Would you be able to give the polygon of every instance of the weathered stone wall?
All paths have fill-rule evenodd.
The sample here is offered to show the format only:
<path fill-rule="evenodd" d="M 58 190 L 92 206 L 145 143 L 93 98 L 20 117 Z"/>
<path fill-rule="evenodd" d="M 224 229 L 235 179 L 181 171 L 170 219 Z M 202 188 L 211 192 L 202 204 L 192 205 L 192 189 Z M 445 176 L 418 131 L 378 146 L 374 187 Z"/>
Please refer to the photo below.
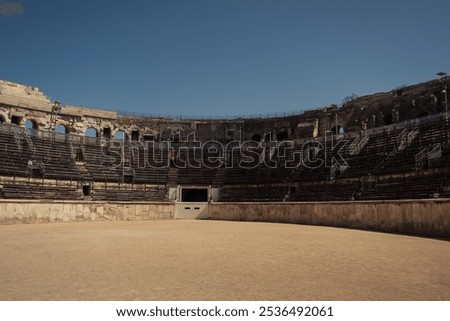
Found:
<path fill-rule="evenodd" d="M 210 203 L 208 207 L 208 217 L 217 220 L 275 222 L 338 227 L 427 236 L 443 237 L 450 238 L 450 200 L 413 200 L 409 201 L 385 201 L 340 203 L 336 202 L 314 203 Z M 109 203 L 105 202 L 45 201 L 0 200 L 0 224 L 64 222 L 115 220 L 128 220 L 133 221 L 175 219 L 175 203 L 119 202 Z"/>
<path fill-rule="evenodd" d="M 450 200 L 412 200 L 410 201 L 387 201 L 342 203 L 334 202 L 312 203 L 214 203 L 209 205 L 209 216 L 213 219 L 220 220 L 273 222 L 328 226 L 349 228 L 406 234 L 411 234 L 441 237 L 450 237 Z"/>
<path fill-rule="evenodd" d="M 201 120 L 197 119 L 175 119 L 163 117 L 120 116 L 115 112 L 92 108 L 62 105 L 55 114 L 54 103 L 37 88 L 0 80 L 0 121 L 7 124 L 12 123 L 24 127 L 27 120 L 33 121 L 34 129 L 54 131 L 57 126 L 64 125 L 67 133 L 84 136 L 89 128 L 91 136 L 94 129 L 98 138 L 111 139 L 118 131 L 123 131 L 128 139 L 135 140 L 153 139 L 158 140 L 183 140 L 190 134 L 195 133 L 197 139 L 203 141 L 216 140 L 228 142 L 235 140 L 250 140 L 255 137 L 268 139 L 269 133 L 273 139 L 307 139 L 324 136 L 326 131 L 341 129 L 345 132 L 354 132 L 396 123 L 411 119 L 445 111 L 443 88 L 448 85 L 448 78 L 438 80 L 433 80 L 406 87 L 397 88 L 390 91 L 367 95 L 360 97 L 353 95 L 344 100 L 341 107 L 334 104 L 325 107 L 294 114 L 281 114 L 275 117 L 220 119 Z M 176 137 L 179 132 L 180 138 Z M 129 105 L 122 108 L 127 109 Z"/>
<path fill-rule="evenodd" d="M 344 102 L 342 106 L 332 105 L 292 115 L 281 115 L 272 117 L 198 120 L 200 119 L 175 119 L 163 117 L 120 116 L 115 112 L 92 108 L 63 105 L 55 114 L 54 103 L 37 88 L 0 80 L 0 122 L 16 124 L 23 127 L 28 119 L 33 122 L 35 129 L 54 131 L 57 126 L 64 125 L 67 133 L 84 136 L 87 130 L 95 130 L 98 138 L 112 138 L 119 131 L 123 131 L 130 140 L 144 140 L 144 136 L 151 136 L 156 140 L 183 140 L 188 135 L 195 132 L 198 139 L 202 141 L 217 140 L 223 141 L 242 140 L 250 140 L 255 137 L 268 138 L 265 134 L 270 134 L 273 139 L 308 139 L 314 137 L 323 137 L 326 131 L 341 127 L 345 132 L 353 132 L 396 123 L 411 119 L 445 111 L 443 90 L 448 81 L 446 77 L 445 83 L 441 80 L 434 80 L 385 92 L 358 97 L 354 95 Z M 123 106 L 124 110 L 130 106 Z M 180 137 L 176 138 L 178 132 Z"/>
<path fill-rule="evenodd" d="M 52 103 L 49 98 L 39 91 L 39 88 L 19 84 L 7 81 L 0 80 L 0 90 L 1 102 L 8 105 L 24 107 L 25 108 L 31 108 L 35 110 L 47 112 L 51 112 Z"/>
<path fill-rule="evenodd" d="M 94 202 L 60 201 L 44 201 L 0 200 L 0 224 L 31 223 L 62 222 L 91 221 L 114 220 L 128 220 L 132 221 L 147 220 L 157 220 L 174 219 L 175 205 L 170 203 L 150 203 L 144 202 L 140 203 L 118 202 Z"/>

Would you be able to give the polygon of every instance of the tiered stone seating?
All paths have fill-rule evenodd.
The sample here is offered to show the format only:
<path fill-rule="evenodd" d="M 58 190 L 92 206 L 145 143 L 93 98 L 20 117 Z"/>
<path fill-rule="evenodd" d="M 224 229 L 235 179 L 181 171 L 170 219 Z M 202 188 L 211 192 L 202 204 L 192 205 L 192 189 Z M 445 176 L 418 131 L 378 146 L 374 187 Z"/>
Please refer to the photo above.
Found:
<path fill-rule="evenodd" d="M 354 199 L 360 188 L 360 184 L 359 181 L 342 182 L 336 181 L 330 182 L 312 182 L 308 183 L 300 184 L 294 188 L 288 200 L 291 201 L 305 201 L 303 202 L 312 201 L 350 201 Z"/>
<path fill-rule="evenodd" d="M 280 202 L 285 200 L 288 190 L 288 186 L 275 186 L 266 185 L 262 186 L 251 186 L 253 187 L 245 186 L 247 187 L 239 186 L 226 186 L 221 189 L 220 198 L 219 200 L 223 202 L 243 201 L 244 202 Z"/>
<path fill-rule="evenodd" d="M 94 187 L 92 194 L 92 199 L 95 201 L 167 201 L 167 191 L 165 186 L 147 186 L 143 188 L 133 188 L 133 186 L 122 187 L 118 186 L 110 185 L 109 186 L 99 187 Z"/>
<path fill-rule="evenodd" d="M 74 166 L 74 160 L 70 148 L 70 144 L 63 141 L 53 140 L 37 137 L 39 136 L 31 136 L 30 139 L 32 145 L 28 147 L 31 149 L 31 160 L 43 164 L 45 170 L 44 175 L 47 179 L 72 180 L 77 181 L 80 176 L 78 169 Z"/>
<path fill-rule="evenodd" d="M 139 149 L 137 153 L 132 151 L 131 154 L 131 158 L 128 162 L 128 166 L 134 169 L 134 177 L 133 182 L 137 184 L 166 184 L 168 180 L 169 166 L 169 151 L 159 147 L 148 149 L 147 147 L 144 149 Z"/>
<path fill-rule="evenodd" d="M 365 145 L 359 153 L 355 155 L 351 155 L 347 147 L 345 154 L 345 159 L 349 166 L 349 168 L 340 176 L 343 178 L 356 178 L 368 175 L 381 166 L 389 156 L 395 153 L 400 143 L 399 138 L 403 129 L 397 129 L 392 131 L 384 130 L 379 133 L 369 135 L 369 139 L 367 145 Z"/>
<path fill-rule="evenodd" d="M 123 178 L 122 173 L 123 168 L 120 157 L 121 157 L 120 150 L 115 153 L 108 149 L 108 146 L 104 146 L 85 144 L 85 153 L 84 155 L 85 165 L 87 169 L 91 174 L 94 180 L 100 182 L 121 182 Z"/>
<path fill-rule="evenodd" d="M 85 199 L 108 201 L 167 201 L 167 188 L 179 185 L 209 185 L 221 188 L 219 200 L 227 202 L 240 201 L 268 202 L 273 201 L 339 201 L 450 197 L 450 123 L 440 114 L 404 123 L 370 129 L 360 134 L 346 135 L 347 145 L 338 152 L 321 137 L 309 142 L 297 139 L 292 149 L 287 148 L 284 153 L 270 149 L 272 142 L 255 144 L 256 149 L 265 156 L 259 158 L 253 153 L 254 164 L 247 163 L 250 158 L 234 149 L 232 155 L 211 154 L 203 155 L 203 159 L 198 159 L 200 154 L 194 155 L 192 147 L 185 156 L 186 149 L 176 149 L 182 146 L 191 146 L 185 142 L 176 144 L 173 154 L 163 143 L 155 143 L 154 150 L 138 142 L 109 141 L 102 145 L 96 140 L 89 141 L 77 136 L 63 136 L 35 131 L 31 133 L 17 126 L 0 124 L 0 178 L 8 178 L 3 186 L 1 198 L 81 199 L 84 186 L 90 186 L 92 195 L 85 195 Z M 346 160 L 348 168 L 331 167 L 330 159 L 342 157 Z M 368 137 L 357 151 L 349 144 L 363 137 Z M 218 158 L 223 163 L 220 167 L 208 165 L 208 157 Z M 305 157 L 304 143 L 309 144 L 312 158 Z M 333 137 L 335 144 L 345 136 Z M 188 164 L 180 164 L 180 159 L 189 160 Z M 153 159 L 159 162 L 158 166 L 151 166 Z M 314 153 L 314 144 L 318 144 L 318 152 Z M 203 134 L 210 135 L 206 126 Z M 315 162 L 315 158 L 329 163 Z M 410 139 L 405 143 L 405 137 L 410 134 Z M 76 147 L 70 142 L 77 141 Z M 421 154 L 421 162 L 416 161 Z"/>
<path fill-rule="evenodd" d="M 28 167 L 28 161 L 30 158 L 30 150 L 26 148 L 22 148 L 22 143 L 19 137 L 20 137 L 21 131 L 15 130 L 14 126 L 0 125 L 0 175 L 11 176 L 19 176 L 26 177 L 30 175 Z"/>
<path fill-rule="evenodd" d="M 340 152 L 349 167 L 335 175 L 331 175 L 330 164 L 319 166 L 304 160 L 299 167 L 289 170 L 282 167 L 274 169 L 269 169 L 263 164 L 253 169 L 248 170 L 243 168 L 223 169 L 226 174 L 223 182 L 221 201 L 262 201 L 271 199 L 267 190 L 274 192 L 278 189 L 270 185 L 274 183 L 284 183 L 289 182 L 291 186 L 289 197 L 274 196 L 273 199 L 292 201 L 340 201 L 420 198 L 446 197 L 450 195 L 450 184 L 447 179 L 450 172 L 449 164 L 450 160 L 449 127 L 442 115 L 410 122 L 406 128 L 402 126 L 386 126 L 370 131 L 368 141 L 358 153 L 350 153 L 350 141 Z M 442 157 L 427 162 L 424 168 L 416 168 L 416 154 L 423 150 L 430 151 L 437 146 L 442 149 Z M 324 161 L 326 152 L 329 160 L 332 156 L 330 146 L 319 141 L 321 148 L 316 157 Z M 296 155 L 301 154 L 301 144 L 297 144 L 294 148 Z M 405 137 L 411 133 L 411 138 L 408 142 Z M 262 186 L 257 188 L 249 186 L 257 184 Z M 260 196 L 254 195 L 258 191 Z"/>
<path fill-rule="evenodd" d="M 29 183 L 31 184 L 3 184 L 3 189 L 2 190 L 4 198 L 9 199 L 44 199 L 67 200 L 74 200 L 83 198 L 78 190 L 76 186 L 52 186 L 40 184 L 35 183 L 35 184 Z"/>
<path fill-rule="evenodd" d="M 448 176 L 441 173 L 437 174 L 415 176 L 399 177 L 380 180 L 375 183 L 373 187 L 369 187 L 365 189 L 360 196 L 359 199 L 364 200 L 382 200 L 405 199 L 428 199 L 442 196 L 441 192 L 445 184 L 448 180 Z"/>

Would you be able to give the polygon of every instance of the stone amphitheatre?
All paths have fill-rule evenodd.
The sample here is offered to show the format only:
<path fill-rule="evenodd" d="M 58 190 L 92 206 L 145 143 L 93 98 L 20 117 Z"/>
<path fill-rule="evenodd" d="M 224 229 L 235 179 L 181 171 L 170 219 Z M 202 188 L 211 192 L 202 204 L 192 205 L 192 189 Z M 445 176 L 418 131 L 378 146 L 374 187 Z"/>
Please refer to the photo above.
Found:
<path fill-rule="evenodd" d="M 66 105 L 50 100 L 39 88 L 0 80 L 0 256 L 0 300 L 450 300 L 450 128 L 448 118 L 446 75 L 438 79 L 370 95 L 348 97 L 340 104 L 287 114 L 231 117 L 214 119 L 122 114 L 107 110 Z"/>

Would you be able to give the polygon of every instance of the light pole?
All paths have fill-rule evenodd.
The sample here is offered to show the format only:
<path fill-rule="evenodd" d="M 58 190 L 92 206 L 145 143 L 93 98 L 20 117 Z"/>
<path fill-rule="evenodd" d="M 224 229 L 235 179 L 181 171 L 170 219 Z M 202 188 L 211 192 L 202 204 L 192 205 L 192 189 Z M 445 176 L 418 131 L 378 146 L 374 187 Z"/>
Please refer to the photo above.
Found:
<path fill-rule="evenodd" d="M 444 101 L 445 105 L 446 119 L 448 118 L 448 106 L 447 89 L 447 78 L 448 76 L 446 72 L 439 72 L 435 75 L 437 75 L 441 77 L 440 80 L 444 85 L 444 90 L 442 91 L 444 94 Z"/>
<path fill-rule="evenodd" d="M 333 109 L 335 114 L 335 118 L 334 120 L 335 124 L 334 129 L 335 127 L 334 133 L 335 137 L 337 137 L 339 133 L 338 126 L 338 106 L 336 105 L 332 106 L 334 107 Z"/>
<path fill-rule="evenodd" d="M 447 78 L 448 76 L 446 72 L 439 72 L 435 75 L 437 75 L 441 77 L 440 80 L 444 85 L 444 89 L 443 91 L 444 95 L 445 111 L 445 119 L 446 125 L 445 123 L 447 134 L 447 143 L 450 138 L 448 126 L 448 107 L 447 88 Z"/>
<path fill-rule="evenodd" d="M 58 114 L 61 110 L 61 103 L 58 101 L 54 101 L 54 103 L 51 110 L 50 128 L 50 130 L 56 129 L 56 125 L 57 117 Z"/>
<path fill-rule="evenodd" d="M 336 137 L 337 137 L 339 133 L 338 124 L 338 110 L 336 106 L 335 115 L 335 125 Z"/>

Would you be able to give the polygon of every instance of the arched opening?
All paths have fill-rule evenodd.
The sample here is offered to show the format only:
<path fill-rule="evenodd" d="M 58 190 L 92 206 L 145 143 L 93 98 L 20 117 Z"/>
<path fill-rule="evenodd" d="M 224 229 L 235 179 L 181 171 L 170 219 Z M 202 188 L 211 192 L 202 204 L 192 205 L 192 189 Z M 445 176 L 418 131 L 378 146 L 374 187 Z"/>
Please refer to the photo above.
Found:
<path fill-rule="evenodd" d="M 111 129 L 108 127 L 104 127 L 103 130 L 103 138 L 108 139 L 112 138 L 111 137 Z"/>
<path fill-rule="evenodd" d="M 331 128 L 331 132 L 335 135 L 341 134 L 340 133 L 342 128 L 343 131 L 343 129 L 339 124 Z"/>
<path fill-rule="evenodd" d="M 445 112 L 445 99 L 446 95 L 444 90 L 439 90 L 439 92 L 434 92 L 437 101 L 436 102 L 436 112 Z"/>
<path fill-rule="evenodd" d="M 127 140 L 127 136 L 125 132 L 121 130 L 120 130 L 115 133 L 114 138 L 120 140 Z"/>
<path fill-rule="evenodd" d="M 21 125 L 22 119 L 23 119 L 22 117 L 13 115 L 11 118 L 11 123 L 17 125 Z"/>
<path fill-rule="evenodd" d="M 392 124 L 393 120 L 393 115 L 391 114 L 384 114 L 383 116 L 383 120 L 385 125 L 388 125 Z"/>
<path fill-rule="evenodd" d="M 254 134 L 251 139 L 252 141 L 261 142 L 262 138 L 262 136 L 258 134 Z"/>
<path fill-rule="evenodd" d="M 0 115 L 0 124 L 2 124 L 6 122 L 6 120 L 4 116 Z"/>
<path fill-rule="evenodd" d="M 25 121 L 25 127 L 30 130 L 36 130 L 38 129 L 38 125 L 36 121 L 29 119 Z"/>
<path fill-rule="evenodd" d="M 139 131 L 137 129 L 133 129 L 131 133 L 131 140 L 134 141 L 138 141 L 139 139 Z"/>
<path fill-rule="evenodd" d="M 344 134 L 345 131 L 343 127 L 342 126 L 339 130 L 339 134 L 342 134 L 340 135 Z"/>
<path fill-rule="evenodd" d="M 277 140 L 280 141 L 281 141 L 289 139 L 289 136 L 287 132 L 283 131 L 281 133 L 280 131 L 277 135 Z"/>
<path fill-rule="evenodd" d="M 98 133 L 96 129 L 91 127 L 87 129 L 85 133 L 85 136 L 91 138 L 96 138 L 98 137 Z"/>
<path fill-rule="evenodd" d="M 57 134 L 64 135 L 68 134 L 68 131 L 65 125 L 60 124 L 60 125 L 57 126 L 55 131 L 56 131 Z"/>
<path fill-rule="evenodd" d="M 84 183 L 82 187 L 83 195 L 84 196 L 90 196 L 91 194 L 91 185 L 88 183 Z"/>

